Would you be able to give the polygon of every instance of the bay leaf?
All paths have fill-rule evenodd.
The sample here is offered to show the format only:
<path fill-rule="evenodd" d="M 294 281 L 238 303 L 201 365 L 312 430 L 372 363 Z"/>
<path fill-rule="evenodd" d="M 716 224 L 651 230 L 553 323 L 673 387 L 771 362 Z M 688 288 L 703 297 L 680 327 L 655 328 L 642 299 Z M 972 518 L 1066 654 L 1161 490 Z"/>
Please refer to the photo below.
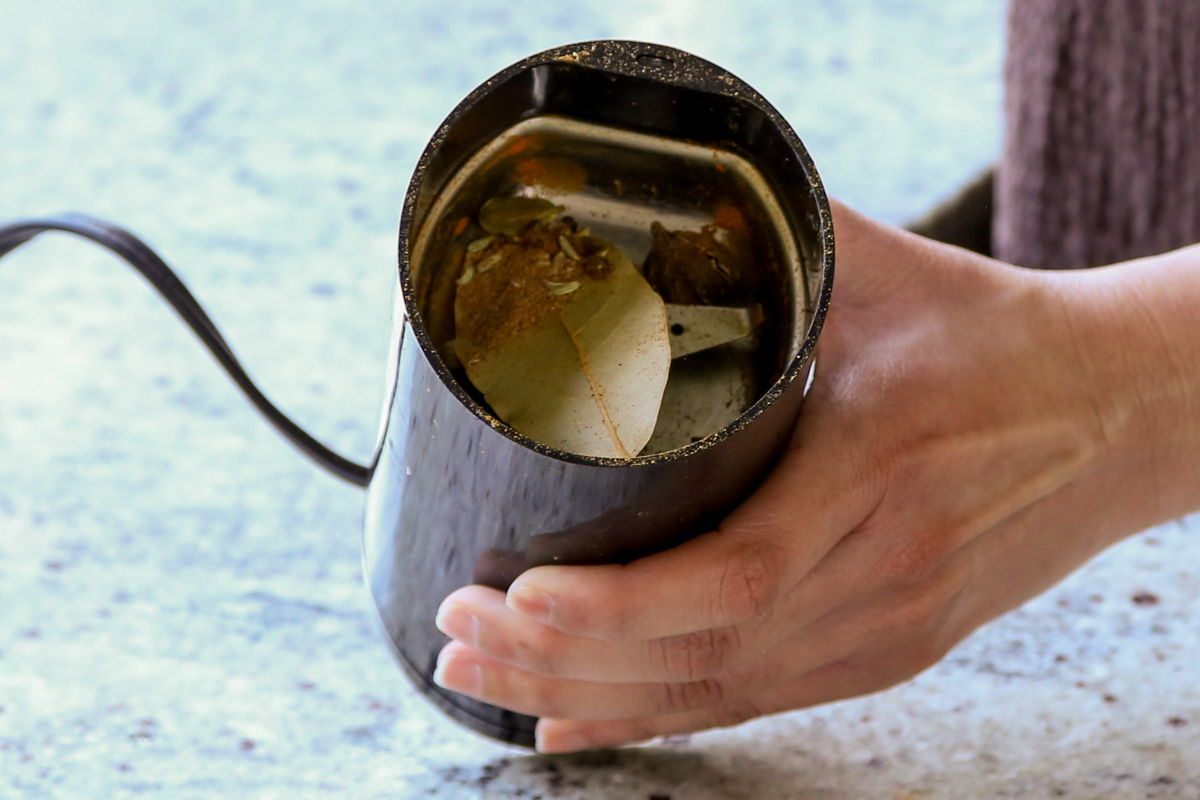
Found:
<path fill-rule="evenodd" d="M 536 441 L 574 453 L 599 457 L 629 458 L 638 455 L 652 435 L 670 368 L 670 347 L 664 302 L 616 246 L 593 237 L 577 237 L 573 248 L 600 254 L 612 267 L 602 279 L 579 273 L 570 281 L 579 285 L 564 293 L 565 284 L 541 280 L 528 280 L 526 290 L 543 292 L 555 303 L 554 310 L 510 338 L 500 338 L 481 347 L 463 334 L 467 326 L 461 324 L 455 345 L 467 374 L 501 420 Z M 456 317 L 471 312 L 456 305 Z"/>

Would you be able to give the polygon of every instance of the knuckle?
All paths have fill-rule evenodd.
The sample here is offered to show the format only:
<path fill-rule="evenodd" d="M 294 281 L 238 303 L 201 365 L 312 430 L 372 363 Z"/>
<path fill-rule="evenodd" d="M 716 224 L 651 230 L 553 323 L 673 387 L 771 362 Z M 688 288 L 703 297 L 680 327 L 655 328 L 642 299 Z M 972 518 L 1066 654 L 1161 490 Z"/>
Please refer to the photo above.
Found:
<path fill-rule="evenodd" d="M 910 592 L 894 604 L 887 615 L 887 629 L 906 640 L 911 640 L 915 637 L 923 636 L 925 632 L 934 628 L 943 613 L 941 605 L 933 592 L 927 591 L 923 587 L 918 591 Z"/>
<path fill-rule="evenodd" d="M 754 618 L 769 612 L 780 597 L 786 566 L 785 550 L 776 543 L 761 539 L 740 544 L 732 553 L 725 566 L 716 596 L 715 617 L 722 620 L 733 621 Z"/>
<path fill-rule="evenodd" d="M 891 622 L 896 629 L 914 631 L 924 634 L 935 634 L 944 628 L 953 611 L 956 603 L 970 577 L 970 570 L 961 565 L 949 564 L 931 572 L 918 585 L 906 592 L 905 596 L 893 608 L 894 617 Z"/>
<path fill-rule="evenodd" d="M 693 710 L 721 704 L 726 694 L 724 683 L 713 679 L 676 683 L 663 683 L 659 703 L 659 713 L 670 713 Z"/>
<path fill-rule="evenodd" d="M 896 683 L 909 680 L 941 661 L 950 651 L 957 641 L 953 628 L 955 601 L 963 585 L 962 570 L 943 570 L 917 589 L 909 592 L 891 607 L 890 611 L 881 618 L 881 635 L 891 638 L 888 672 Z"/>
<path fill-rule="evenodd" d="M 910 535 L 894 549 L 889 560 L 889 575 L 895 581 L 901 583 L 911 583 L 924 581 L 939 569 L 952 551 L 954 536 L 948 528 L 937 526 Z"/>
<path fill-rule="evenodd" d="M 963 559 L 952 559 L 935 572 L 927 583 L 926 590 L 927 600 L 945 612 L 953 607 L 975 576 L 974 566 Z"/>
<path fill-rule="evenodd" d="M 658 668 L 664 679 L 689 682 L 711 677 L 722 671 L 733 658 L 739 647 L 739 638 L 735 628 L 721 628 L 700 631 L 658 640 L 654 646 Z"/>

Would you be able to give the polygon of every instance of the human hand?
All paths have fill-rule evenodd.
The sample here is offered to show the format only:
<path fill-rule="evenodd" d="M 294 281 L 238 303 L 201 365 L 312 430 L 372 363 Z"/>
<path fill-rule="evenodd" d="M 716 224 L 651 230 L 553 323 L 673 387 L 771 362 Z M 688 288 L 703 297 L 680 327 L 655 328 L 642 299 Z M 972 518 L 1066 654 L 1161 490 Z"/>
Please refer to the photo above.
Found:
<path fill-rule="evenodd" d="M 1185 365 L 1200 363 L 1196 310 L 1200 287 L 1195 279 L 1200 253 L 1192 249 L 1138 265 L 1078 273 L 1038 273 L 1011 267 L 875 223 L 835 203 L 838 279 L 809 395 L 786 453 L 762 486 L 712 533 L 627 565 L 534 568 L 521 575 L 506 593 L 474 585 L 451 593 L 438 612 L 438 626 L 454 640 L 441 653 L 435 681 L 486 702 L 540 717 L 536 738 L 542 751 L 576 750 L 740 723 L 751 718 L 882 690 L 924 671 L 974 629 L 1049 587 L 1103 548 L 1134 531 L 1197 507 L 1200 386 Z"/>

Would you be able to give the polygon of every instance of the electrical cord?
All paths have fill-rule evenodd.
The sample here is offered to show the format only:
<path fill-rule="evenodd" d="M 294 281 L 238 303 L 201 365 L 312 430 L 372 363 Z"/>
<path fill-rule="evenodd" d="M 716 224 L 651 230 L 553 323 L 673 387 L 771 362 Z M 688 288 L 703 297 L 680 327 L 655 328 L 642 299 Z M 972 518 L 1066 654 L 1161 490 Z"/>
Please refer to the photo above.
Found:
<path fill-rule="evenodd" d="M 372 469 L 349 460 L 326 447 L 302 429 L 266 398 L 249 377 L 212 321 L 182 281 L 152 249 L 132 233 L 116 225 L 83 214 L 69 213 L 56 216 L 20 221 L 0 227 L 0 258 L 42 233 L 54 231 L 71 233 L 85 238 L 113 252 L 134 267 L 174 309 L 205 346 L 245 396 L 275 429 L 312 461 L 338 477 L 356 486 L 365 487 L 371 479 Z"/>

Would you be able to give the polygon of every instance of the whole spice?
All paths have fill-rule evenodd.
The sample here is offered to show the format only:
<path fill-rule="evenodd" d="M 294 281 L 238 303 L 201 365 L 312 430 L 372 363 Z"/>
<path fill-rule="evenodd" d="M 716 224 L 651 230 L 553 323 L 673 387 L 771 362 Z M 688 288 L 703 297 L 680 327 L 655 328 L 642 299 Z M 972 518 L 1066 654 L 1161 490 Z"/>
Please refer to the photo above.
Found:
<path fill-rule="evenodd" d="M 565 211 L 564 207 L 556 205 L 545 199 L 520 196 L 492 198 L 483 205 L 479 213 L 479 224 L 490 234 L 502 234 L 514 236 L 527 226 L 534 223 L 549 223 Z"/>
<path fill-rule="evenodd" d="M 687 231 L 670 231 L 658 222 L 652 222 L 651 229 L 653 243 L 643 266 L 644 276 L 667 303 L 691 305 L 719 305 L 727 301 L 745 287 L 750 267 L 732 248 L 718 240 L 716 226 L 705 226 L 699 232 Z"/>

